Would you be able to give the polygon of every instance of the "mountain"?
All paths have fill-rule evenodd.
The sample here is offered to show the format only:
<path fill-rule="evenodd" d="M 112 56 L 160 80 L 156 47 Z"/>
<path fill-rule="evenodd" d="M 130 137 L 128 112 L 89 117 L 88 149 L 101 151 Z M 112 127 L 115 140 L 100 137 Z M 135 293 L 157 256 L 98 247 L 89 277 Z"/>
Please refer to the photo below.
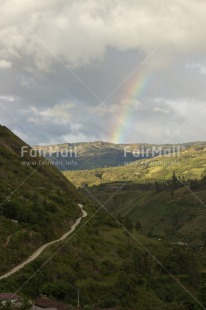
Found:
<path fill-rule="evenodd" d="M 52 300 L 60 301 L 72 305 L 70 309 L 75 309 L 78 294 L 80 303 L 82 309 L 133 309 L 144 310 L 149 309 L 164 310 L 201 309 L 201 302 L 205 303 L 205 257 L 204 248 L 195 251 L 191 248 L 175 244 L 166 238 L 159 240 L 153 236 L 145 236 L 141 231 L 138 217 L 132 217 L 129 205 L 130 200 L 140 193 L 138 186 L 144 187 L 153 198 L 157 194 L 166 193 L 163 188 L 160 193 L 154 194 L 152 182 L 144 183 L 131 182 L 127 185 L 137 187 L 120 191 L 122 200 L 116 195 L 120 207 L 125 203 L 128 210 L 124 215 L 122 210 L 114 216 L 112 206 L 105 208 L 87 198 L 68 181 L 63 174 L 45 159 L 36 155 L 32 149 L 5 127 L 0 127 L 0 169 L 1 177 L 0 186 L 1 190 L 0 219 L 0 275 L 25 259 L 41 245 L 62 235 L 80 215 L 80 211 L 76 203 L 83 203 L 89 216 L 82 220 L 77 230 L 65 240 L 49 246 L 36 259 L 13 275 L 0 281 L 0 292 L 17 292 L 30 300 L 34 300 L 41 295 L 46 295 Z M 97 195 L 101 195 L 102 202 L 105 203 L 104 198 L 112 198 L 122 181 L 86 188 L 96 191 Z M 75 182 L 75 174 L 69 179 Z M 175 197 L 181 188 L 175 189 Z M 11 306 L 6 305 L 6 310 Z M 129 196 L 133 190 L 133 196 Z"/>
<path fill-rule="evenodd" d="M 82 170 L 109 167 L 113 167 L 126 164 L 125 163 L 136 161 L 138 159 L 155 157 L 161 154 L 164 154 L 169 151 L 174 153 L 191 147 L 199 148 L 206 147 L 206 142 L 194 142 L 174 145 L 170 144 L 162 144 L 164 145 L 142 143 L 132 144 L 116 144 L 107 142 L 98 141 L 92 142 L 69 143 L 44 146 L 35 146 L 34 149 L 39 151 L 49 160 L 61 170 L 65 171 L 70 170 Z"/>
<path fill-rule="evenodd" d="M 82 199 L 81 195 L 77 191 L 75 187 L 53 166 L 46 160 L 40 157 L 32 157 L 31 148 L 8 129 L 4 126 L 0 126 L 0 250 L 0 275 L 13 266 L 20 262 L 41 245 L 47 241 L 55 239 L 62 234 L 67 231 L 69 227 L 81 213 L 77 205 Z"/>

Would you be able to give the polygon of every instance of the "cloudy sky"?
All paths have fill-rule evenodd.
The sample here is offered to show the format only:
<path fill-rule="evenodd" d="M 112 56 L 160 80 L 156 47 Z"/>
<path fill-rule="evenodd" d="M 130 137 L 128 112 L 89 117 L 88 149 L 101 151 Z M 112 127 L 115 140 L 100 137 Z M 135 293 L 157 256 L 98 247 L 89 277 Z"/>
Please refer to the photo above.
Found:
<path fill-rule="evenodd" d="M 0 123 L 7 126 L 31 145 L 100 140 L 115 142 L 127 142 L 172 143 L 205 140 L 206 96 L 206 42 L 205 38 L 206 20 L 206 1 L 202 0 L 90 0 L 0 0 Z"/>

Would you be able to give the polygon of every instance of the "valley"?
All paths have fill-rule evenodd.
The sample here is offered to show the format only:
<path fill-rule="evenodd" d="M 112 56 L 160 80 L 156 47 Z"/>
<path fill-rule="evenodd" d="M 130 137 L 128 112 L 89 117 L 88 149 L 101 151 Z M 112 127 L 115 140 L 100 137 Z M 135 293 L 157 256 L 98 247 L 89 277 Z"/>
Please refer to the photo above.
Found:
<path fill-rule="evenodd" d="M 204 206 L 206 195 L 205 170 L 205 156 L 204 145 L 197 147 L 196 143 L 181 151 L 178 157 L 170 158 L 162 155 L 135 161 L 128 165 L 77 171 L 60 171 L 41 156 L 34 159 L 30 147 L 22 156 L 21 149 L 26 144 L 6 128 L 0 127 L 1 202 L 0 229 L 1 233 L 0 254 L 1 269 L 0 280 L 0 291 L 17 293 L 33 301 L 42 295 L 54 300 L 73 305 L 71 309 L 75 309 L 78 291 L 81 309 L 136 309 L 140 310 L 153 309 L 161 310 L 204 309 L 205 302 L 206 268 L 205 226 L 206 210 Z M 104 154 L 104 143 L 102 143 L 99 152 Z M 30 163 L 22 165 L 22 161 Z"/>
<path fill-rule="evenodd" d="M 134 162 L 130 165 L 126 165 L 118 167 L 81 171 L 72 171 L 64 172 L 65 176 L 70 180 L 74 180 L 75 185 L 80 188 L 81 192 L 87 194 L 91 199 L 93 195 L 101 204 L 108 200 L 107 209 L 116 216 L 129 216 L 133 222 L 138 220 L 141 224 L 143 233 L 150 237 L 153 236 L 157 238 L 167 238 L 173 242 L 182 241 L 198 244 L 204 244 L 205 227 L 204 223 L 206 215 L 206 183 L 205 179 L 206 171 L 206 155 L 203 149 L 197 149 L 193 147 L 182 151 L 177 158 L 173 158 L 165 156 L 161 156 Z M 115 191 L 116 193 L 112 199 L 110 199 Z"/>

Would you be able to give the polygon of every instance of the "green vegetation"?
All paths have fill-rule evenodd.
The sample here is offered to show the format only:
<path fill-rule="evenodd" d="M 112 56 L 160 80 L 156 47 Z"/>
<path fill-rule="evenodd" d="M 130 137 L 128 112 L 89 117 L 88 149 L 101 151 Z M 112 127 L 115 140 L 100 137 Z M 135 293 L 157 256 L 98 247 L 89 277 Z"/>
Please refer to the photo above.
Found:
<path fill-rule="evenodd" d="M 127 184 L 120 190 L 121 184 L 103 184 L 96 187 L 89 188 L 89 191 L 103 204 L 108 201 L 106 205 L 109 211 L 116 216 L 124 216 L 128 215 L 132 220 L 135 225 L 138 222 L 141 227 L 143 233 L 150 237 L 159 238 L 166 238 L 172 242 L 184 241 L 193 244 L 203 245 L 203 237 L 206 232 L 205 222 L 206 218 L 206 209 L 203 203 L 206 204 L 206 190 L 199 190 L 192 193 L 186 187 L 180 187 L 173 192 L 174 196 L 171 195 L 171 190 L 169 189 L 158 192 L 155 192 L 155 188 L 147 189 L 139 189 L 139 184 Z M 113 198 L 111 198 L 115 191 L 116 193 Z"/>
<path fill-rule="evenodd" d="M 88 305 L 88 309 L 121 306 L 125 308 L 144 310 L 149 309 L 200 309 L 200 307 L 167 272 L 174 274 L 197 298 L 203 282 L 197 268 L 198 264 L 194 255 L 188 248 L 182 248 L 167 242 L 162 243 L 148 238 L 136 232 L 129 222 L 128 224 L 135 239 L 126 235 L 124 229 L 101 209 L 92 220 L 80 229 L 69 242 L 59 249 L 60 245 L 53 246 L 47 250 L 35 261 L 11 278 L 1 281 L 0 290 L 15 291 L 26 282 L 20 291 L 25 295 L 34 298 L 40 294 L 45 294 L 52 298 L 73 304 L 77 304 L 77 291 L 80 290 L 80 302 L 82 306 Z M 163 263 L 167 270 L 161 267 L 158 262 L 147 253 L 143 247 L 145 247 Z M 89 211 L 90 217 L 96 210 L 90 204 Z M 42 264 L 49 259 L 47 264 L 41 269 Z M 57 255 L 50 257 L 59 248 Z M 27 282 L 33 274 L 36 274 Z M 40 268 L 38 273 L 34 272 Z M 123 220 L 128 221 L 127 217 Z"/>
<path fill-rule="evenodd" d="M 46 160 L 42 158 L 33 158 L 27 153 L 22 159 L 21 154 L 21 148 L 26 144 L 22 141 L 6 128 L 1 126 L 0 129 L 0 228 L 0 274 L 5 272 L 20 262 L 41 245 L 50 240 L 55 239 L 68 230 L 71 224 L 81 214 L 76 202 L 81 200 L 82 198 L 73 185 L 67 181 L 63 175 L 54 167 L 48 164 Z"/>
<path fill-rule="evenodd" d="M 128 215 L 134 222 L 138 221 L 141 225 L 143 233 L 149 236 L 163 237 L 167 238 L 173 242 L 183 241 L 201 245 L 203 237 L 206 232 L 204 223 L 206 216 L 206 180 L 205 176 L 206 166 L 206 155 L 204 150 L 191 148 L 182 151 L 178 158 L 158 157 L 152 159 L 139 161 L 132 165 L 104 169 L 63 172 L 69 179 L 75 180 L 76 186 L 87 186 L 86 190 L 82 188 L 82 193 L 87 194 L 89 192 L 97 198 L 103 205 L 109 198 L 109 201 L 106 206 L 115 216 L 121 215 L 125 216 Z"/>
<path fill-rule="evenodd" d="M 85 184 L 88 186 L 98 185 L 103 183 L 122 182 L 133 182 L 141 184 L 144 184 L 148 182 L 163 181 L 168 180 L 173 172 L 175 172 L 177 177 L 181 177 L 183 180 L 194 179 L 200 179 L 202 175 L 204 175 L 206 171 L 206 154 L 204 149 L 188 148 L 180 153 L 180 156 L 174 157 L 159 156 L 154 158 L 146 159 L 135 161 L 127 165 L 117 167 L 96 169 L 95 170 L 69 171 L 64 172 L 64 174 L 76 187 L 80 187 Z"/>

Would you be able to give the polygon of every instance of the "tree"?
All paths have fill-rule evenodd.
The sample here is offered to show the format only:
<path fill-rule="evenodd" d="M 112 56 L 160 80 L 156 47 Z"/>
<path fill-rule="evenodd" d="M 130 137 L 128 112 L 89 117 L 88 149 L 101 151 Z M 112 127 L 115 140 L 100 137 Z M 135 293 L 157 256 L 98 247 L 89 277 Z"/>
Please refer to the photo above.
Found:
<path fill-rule="evenodd" d="M 118 276 L 116 286 L 117 284 L 117 287 L 126 291 L 128 290 L 130 284 L 130 280 L 127 274 L 128 273 L 126 273 L 123 271 L 121 271 Z"/>
<path fill-rule="evenodd" d="M 135 225 L 135 230 L 138 232 L 142 232 L 142 226 L 140 221 L 137 221 Z"/>
<path fill-rule="evenodd" d="M 129 246 L 129 239 L 130 235 L 129 231 L 125 229 L 124 232 L 124 233 L 127 238 L 127 243 Z"/>
<path fill-rule="evenodd" d="M 206 247 L 206 233 L 204 233 L 206 232 L 202 233 L 202 236 L 203 246 Z"/>
<path fill-rule="evenodd" d="M 172 190 L 173 190 L 177 189 L 178 185 L 178 180 L 175 174 L 175 172 L 173 172 L 171 180 L 171 184 Z"/>
<path fill-rule="evenodd" d="M 39 199 L 38 195 L 35 191 L 32 197 L 33 202 L 35 207 L 37 206 L 37 203 Z"/>
<path fill-rule="evenodd" d="M 133 225 L 132 220 L 128 217 L 130 216 L 126 216 L 124 219 L 124 223 L 123 223 L 125 227 L 128 231 L 132 233 L 133 229 Z"/>
<path fill-rule="evenodd" d="M 159 183 L 158 181 L 155 181 L 155 189 L 156 193 L 159 193 L 160 192 L 160 188 Z"/>
<path fill-rule="evenodd" d="M 192 190 L 196 190 L 200 188 L 200 183 L 196 180 L 190 180 L 189 185 L 190 185 L 190 189 Z"/>
<path fill-rule="evenodd" d="M 12 219 L 16 219 L 17 217 L 17 204 L 15 202 L 11 201 L 5 201 L 7 202 L 3 203 L 2 208 L 2 215 L 6 217 L 7 218 Z"/>

